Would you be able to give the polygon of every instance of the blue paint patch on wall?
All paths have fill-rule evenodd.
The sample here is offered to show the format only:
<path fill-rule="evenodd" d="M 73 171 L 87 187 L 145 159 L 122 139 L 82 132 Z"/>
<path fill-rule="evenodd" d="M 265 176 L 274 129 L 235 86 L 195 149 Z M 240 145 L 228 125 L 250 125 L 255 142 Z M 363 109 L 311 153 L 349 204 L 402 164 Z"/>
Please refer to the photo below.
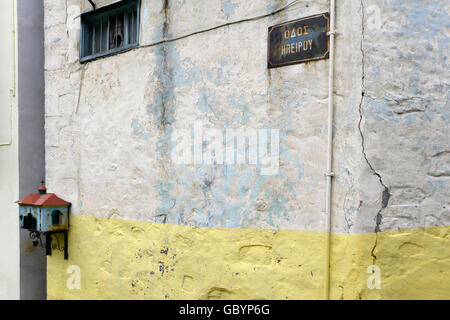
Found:
<path fill-rule="evenodd" d="M 148 134 L 146 131 L 145 127 L 141 124 L 140 124 L 138 120 L 133 120 L 131 124 L 131 128 L 133 129 L 133 134 L 138 137 L 142 138 L 146 140 L 148 139 Z"/>
<path fill-rule="evenodd" d="M 232 15 L 235 10 L 235 9 L 239 7 L 239 4 L 233 3 L 233 1 L 231 0 L 222 0 L 221 4 L 221 8 L 227 17 L 228 18 Z"/>

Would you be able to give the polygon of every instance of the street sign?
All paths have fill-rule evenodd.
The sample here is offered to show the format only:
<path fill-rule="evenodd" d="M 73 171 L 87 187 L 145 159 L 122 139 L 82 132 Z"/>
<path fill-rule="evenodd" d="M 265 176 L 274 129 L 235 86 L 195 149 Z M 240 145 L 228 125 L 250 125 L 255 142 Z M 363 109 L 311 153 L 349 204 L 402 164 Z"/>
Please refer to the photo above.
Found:
<path fill-rule="evenodd" d="M 328 35 L 330 20 L 328 13 L 324 13 L 313 16 L 299 19 L 270 27 L 268 31 L 268 67 L 273 68 L 312 61 L 315 61 L 329 58 L 329 37 Z"/>

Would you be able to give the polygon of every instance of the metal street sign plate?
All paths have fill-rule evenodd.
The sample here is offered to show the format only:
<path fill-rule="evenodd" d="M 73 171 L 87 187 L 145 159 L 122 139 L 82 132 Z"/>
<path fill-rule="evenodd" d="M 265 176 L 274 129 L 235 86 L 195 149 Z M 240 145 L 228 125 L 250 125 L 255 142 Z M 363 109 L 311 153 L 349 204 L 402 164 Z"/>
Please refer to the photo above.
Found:
<path fill-rule="evenodd" d="M 268 67 L 272 68 L 318 60 L 329 59 L 329 39 L 328 34 L 330 21 L 329 13 L 321 14 L 292 21 L 270 27 L 268 31 Z"/>

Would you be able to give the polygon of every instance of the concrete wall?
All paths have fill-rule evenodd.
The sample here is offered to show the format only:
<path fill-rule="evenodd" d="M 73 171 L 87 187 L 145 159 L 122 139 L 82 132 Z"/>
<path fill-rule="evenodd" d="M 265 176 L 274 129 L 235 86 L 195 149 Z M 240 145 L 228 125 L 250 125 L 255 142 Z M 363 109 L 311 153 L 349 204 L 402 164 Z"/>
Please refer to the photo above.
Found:
<path fill-rule="evenodd" d="M 19 0 L 17 4 L 18 46 L 18 87 L 19 121 L 19 197 L 24 197 L 30 193 L 36 193 L 41 181 L 45 179 L 45 152 L 44 121 L 44 32 L 43 23 L 44 19 L 43 0 L 31 1 L 25 0 Z M 21 229 L 21 299 L 46 299 L 46 261 L 45 250 L 41 247 L 33 247 L 27 231 Z"/>
<path fill-rule="evenodd" d="M 152 44 L 164 38 L 173 38 L 226 23 L 271 12 L 287 2 L 279 1 L 155 1 L 142 0 L 140 48 L 80 65 L 78 58 L 80 13 L 92 9 L 87 1 L 45 2 L 46 98 L 46 173 L 49 188 L 71 202 L 74 217 L 69 240 L 73 249 L 67 262 L 57 255 L 48 260 L 49 298 L 242 298 L 323 298 L 326 268 L 325 169 L 326 165 L 328 60 L 267 70 L 267 28 L 278 23 L 328 11 L 329 1 L 301 1 L 284 12 L 259 20 L 235 24 L 160 45 Z M 447 91 L 448 4 L 443 1 L 362 1 L 338 1 L 337 16 L 334 172 L 332 218 L 331 297 L 340 298 L 447 297 L 449 292 L 448 209 L 448 103 Z M 190 129 L 197 123 L 220 130 L 269 128 L 280 130 L 280 166 L 278 175 L 263 176 L 256 165 L 177 165 L 171 160 L 172 134 L 181 129 Z M 381 290 L 368 290 L 366 268 L 373 264 L 379 266 L 385 276 Z M 66 289 L 66 269 L 70 265 L 79 265 L 82 273 L 80 290 Z M 116 1 L 97 1 L 99 7 Z"/>
<path fill-rule="evenodd" d="M 14 36 L 15 24 L 15 3 L 11 1 L 1 1 L 0 6 L 0 38 L 2 42 L 0 49 L 0 67 L 1 71 L 0 79 L 0 193 L 0 299 L 19 299 L 20 295 L 20 272 L 19 221 L 17 215 L 18 209 L 14 201 L 18 200 L 19 193 L 18 178 L 18 119 L 15 74 L 16 70 L 15 55 L 15 41 Z"/>

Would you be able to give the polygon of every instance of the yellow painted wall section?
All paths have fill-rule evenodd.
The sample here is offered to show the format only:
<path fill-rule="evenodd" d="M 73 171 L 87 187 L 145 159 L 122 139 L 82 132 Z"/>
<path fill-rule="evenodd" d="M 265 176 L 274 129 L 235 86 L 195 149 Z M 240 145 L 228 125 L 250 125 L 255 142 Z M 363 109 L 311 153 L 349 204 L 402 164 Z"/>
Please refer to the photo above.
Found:
<path fill-rule="evenodd" d="M 327 234 L 309 231 L 201 228 L 72 215 L 69 236 L 69 261 L 64 261 L 62 252 L 53 249 L 53 255 L 48 258 L 48 299 L 300 299 L 324 299 L 325 243 Z M 331 275 L 331 299 L 448 299 L 450 295 L 450 264 L 449 227 L 433 227 L 424 229 L 382 232 L 377 234 L 332 235 Z M 367 273 L 367 268 L 375 263 L 381 270 L 381 289 L 368 289 L 367 280 L 372 275 Z M 78 266 L 80 271 L 80 289 L 73 288 L 75 273 L 67 273 L 69 266 Z M 372 255 L 375 240 L 377 245 Z"/>
<path fill-rule="evenodd" d="M 450 251 L 449 226 L 415 229 L 381 232 L 377 234 L 333 234 L 331 261 L 331 299 L 450 299 Z M 372 265 L 377 266 L 381 273 L 381 290 L 369 290 L 367 286 L 367 280 L 372 275 L 367 273 L 367 268 Z"/>

